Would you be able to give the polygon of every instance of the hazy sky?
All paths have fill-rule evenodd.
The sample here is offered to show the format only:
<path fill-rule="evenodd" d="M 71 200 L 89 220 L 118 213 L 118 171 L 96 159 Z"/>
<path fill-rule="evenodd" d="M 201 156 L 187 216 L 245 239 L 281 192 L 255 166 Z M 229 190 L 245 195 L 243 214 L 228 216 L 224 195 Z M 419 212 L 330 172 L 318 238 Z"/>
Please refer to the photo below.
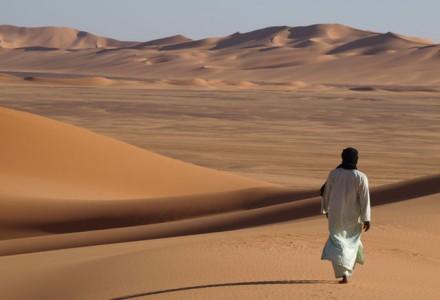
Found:
<path fill-rule="evenodd" d="M 428 38 L 440 43 L 440 0 L 362 0 L 234 0 L 83 0 L 0 0 L 0 24 L 9 24 L 27 26 L 55 25 L 72 27 L 119 39 L 143 41 L 180 33 L 192 38 L 227 35 L 238 31 L 243 32 L 268 26 L 279 25 L 297 26 L 318 23 L 340 23 L 363 29 L 384 32 L 388 31 Z"/>

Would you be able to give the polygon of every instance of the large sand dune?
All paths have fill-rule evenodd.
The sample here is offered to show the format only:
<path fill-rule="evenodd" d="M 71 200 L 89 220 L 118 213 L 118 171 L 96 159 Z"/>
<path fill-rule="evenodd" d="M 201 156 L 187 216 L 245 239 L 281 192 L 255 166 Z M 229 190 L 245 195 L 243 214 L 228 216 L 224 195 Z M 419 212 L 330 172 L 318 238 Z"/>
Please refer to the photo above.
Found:
<path fill-rule="evenodd" d="M 2 169 L 0 176 L 3 183 L 0 194 L 5 210 L 1 222 L 3 235 L 10 237 L 19 233 L 21 228 L 26 232 L 58 232 L 83 230 L 167 221 L 181 218 L 237 209 L 252 205 L 252 201 L 264 201 L 265 194 L 282 193 L 283 189 L 274 185 L 192 165 L 169 158 L 69 125 L 26 113 L 0 108 L 0 135 L 3 145 L 0 153 Z M 29 208 L 33 213 L 29 214 Z"/>
<path fill-rule="evenodd" d="M 3 145 L 1 149 L 2 181 L 9 183 L 2 186 L 0 193 L 6 195 L 41 197 L 52 199 L 117 199 L 122 196 L 127 198 L 178 196 L 197 193 L 222 192 L 246 188 L 270 186 L 271 185 L 225 173 L 204 168 L 174 160 L 115 140 L 101 136 L 89 131 L 34 115 L 2 108 L 0 112 L 0 137 Z"/>

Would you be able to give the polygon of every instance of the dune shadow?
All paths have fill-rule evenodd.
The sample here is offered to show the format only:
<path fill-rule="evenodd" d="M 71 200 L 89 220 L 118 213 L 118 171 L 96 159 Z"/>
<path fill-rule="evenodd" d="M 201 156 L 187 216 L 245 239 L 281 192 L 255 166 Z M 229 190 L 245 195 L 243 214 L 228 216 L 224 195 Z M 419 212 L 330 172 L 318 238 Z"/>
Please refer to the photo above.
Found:
<path fill-rule="evenodd" d="M 128 295 L 112 298 L 109 300 L 121 300 L 132 299 L 140 297 L 151 296 L 160 294 L 191 290 L 210 288 L 225 287 L 235 286 L 266 285 L 292 284 L 338 284 L 338 282 L 334 280 L 275 280 L 271 281 L 258 281 L 236 282 L 224 283 L 201 285 L 184 287 L 167 289 L 163 290 L 159 290 Z"/>

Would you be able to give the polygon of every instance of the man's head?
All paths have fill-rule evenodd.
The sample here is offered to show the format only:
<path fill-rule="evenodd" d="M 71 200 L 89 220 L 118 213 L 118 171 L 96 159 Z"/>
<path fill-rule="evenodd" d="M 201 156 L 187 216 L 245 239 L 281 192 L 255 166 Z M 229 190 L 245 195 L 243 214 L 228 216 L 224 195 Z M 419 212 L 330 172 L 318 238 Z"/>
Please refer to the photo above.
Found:
<path fill-rule="evenodd" d="M 342 158 L 342 165 L 349 167 L 356 168 L 356 167 L 358 160 L 358 151 L 354 148 L 348 147 L 350 148 L 345 148 L 342 152 L 341 156 Z"/>

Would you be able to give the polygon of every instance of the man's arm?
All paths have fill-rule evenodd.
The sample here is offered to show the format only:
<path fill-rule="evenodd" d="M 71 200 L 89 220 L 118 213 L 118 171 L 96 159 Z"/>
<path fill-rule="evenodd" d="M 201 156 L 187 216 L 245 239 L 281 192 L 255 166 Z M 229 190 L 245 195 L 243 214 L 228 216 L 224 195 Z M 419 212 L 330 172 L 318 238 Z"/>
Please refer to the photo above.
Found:
<path fill-rule="evenodd" d="M 361 220 L 363 224 L 364 231 L 368 231 L 370 227 L 371 215 L 370 197 L 369 190 L 368 178 L 366 176 L 362 176 L 361 179 L 358 194 L 359 194 L 359 198 L 361 214 Z"/>
<path fill-rule="evenodd" d="M 327 217 L 328 215 L 328 208 L 330 191 L 332 187 L 330 173 L 324 186 L 324 189 L 323 194 L 321 200 L 321 213 L 326 215 Z"/>

